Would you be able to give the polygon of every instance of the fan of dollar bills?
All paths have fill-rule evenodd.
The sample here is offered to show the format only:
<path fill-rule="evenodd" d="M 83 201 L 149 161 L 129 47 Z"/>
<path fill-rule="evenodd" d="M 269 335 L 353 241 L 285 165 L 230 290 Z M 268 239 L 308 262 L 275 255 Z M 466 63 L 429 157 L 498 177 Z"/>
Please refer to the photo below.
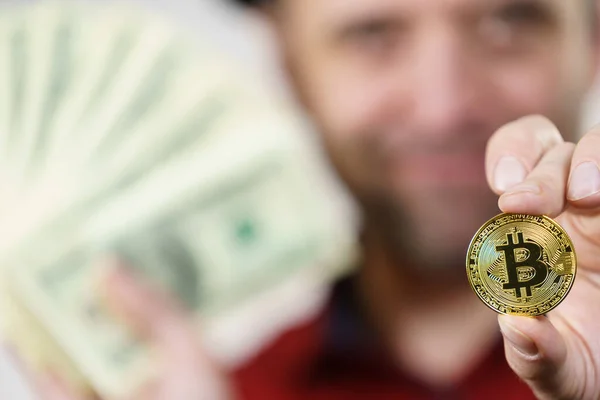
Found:
<path fill-rule="evenodd" d="M 89 385 L 108 399 L 126 395 L 153 373 L 153 360 L 147 347 L 111 318 L 94 289 L 102 269 L 95 261 L 104 254 L 116 255 L 181 298 L 193 314 L 204 320 L 226 313 L 301 270 L 318 269 L 324 276 L 334 274 L 351 260 L 353 237 L 347 225 L 338 224 L 326 190 L 321 190 L 319 168 L 314 166 L 298 131 L 298 121 L 287 107 L 252 86 L 208 45 L 192 42 L 166 22 L 134 8 L 112 5 L 98 6 L 43 2 L 4 12 L 0 18 L 0 179 L 0 255 L 3 334 L 34 367 L 55 369 L 81 384 Z"/>

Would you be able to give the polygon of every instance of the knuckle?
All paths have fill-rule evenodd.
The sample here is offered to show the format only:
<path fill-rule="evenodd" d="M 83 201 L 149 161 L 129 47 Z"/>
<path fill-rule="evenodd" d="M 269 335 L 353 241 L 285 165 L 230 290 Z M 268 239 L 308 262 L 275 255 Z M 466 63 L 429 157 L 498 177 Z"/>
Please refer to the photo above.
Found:
<path fill-rule="evenodd" d="M 547 180 L 543 181 L 540 181 L 539 186 L 544 200 L 543 204 L 542 214 L 547 215 L 553 215 L 559 213 L 563 209 L 565 200 L 564 201 L 565 196 L 564 191 L 554 182 Z"/>
<path fill-rule="evenodd" d="M 534 153 L 538 155 L 542 154 L 555 146 L 564 142 L 563 138 L 558 129 L 549 119 L 541 115 L 530 115 L 508 123 L 499 128 L 490 139 L 488 147 L 493 149 L 497 147 L 508 147 L 518 152 Z M 598 135 L 600 138 L 600 126 Z"/>
<path fill-rule="evenodd" d="M 555 175 L 554 176 L 550 171 L 544 172 L 535 177 L 535 181 L 540 189 L 541 193 L 546 194 L 553 194 L 561 192 L 562 187 L 561 183 Z"/>
<path fill-rule="evenodd" d="M 549 139 L 562 141 L 562 136 L 559 131 L 555 124 L 548 118 L 542 115 L 536 114 L 538 115 L 533 115 L 522 118 L 523 124 L 527 126 L 529 130 L 541 139 L 549 140 Z"/>
<path fill-rule="evenodd" d="M 558 130 L 555 125 L 551 125 L 546 127 L 535 129 L 533 134 L 536 142 L 540 144 L 543 150 L 547 150 L 564 141 L 561 134 Z"/>
<path fill-rule="evenodd" d="M 513 121 L 499 128 L 491 138 L 488 145 L 488 149 L 493 149 L 507 147 L 517 150 L 527 148 L 523 146 L 530 146 L 531 142 L 527 127 L 518 121 Z"/>
<path fill-rule="evenodd" d="M 562 142 L 563 142 L 563 138 L 555 124 L 548 118 L 542 115 L 537 114 L 524 117 L 516 121 L 522 123 L 522 134 L 530 137 L 536 144 L 541 145 L 541 151 L 545 151 Z"/>
<path fill-rule="evenodd" d="M 600 153 L 600 124 L 598 127 L 592 130 L 585 135 L 581 138 L 576 146 L 576 151 L 583 151 L 587 153 Z"/>
<path fill-rule="evenodd" d="M 589 131 L 582 137 L 591 136 L 600 136 L 600 123 L 599 123 L 590 128 Z"/>
<path fill-rule="evenodd" d="M 575 144 L 571 142 L 564 142 L 560 144 L 559 145 L 558 150 L 560 153 L 558 154 L 564 155 L 568 158 L 572 157 L 573 154 L 576 148 Z"/>
<path fill-rule="evenodd" d="M 541 114 L 531 114 L 533 115 L 528 115 L 520 118 L 516 121 L 521 121 L 529 126 L 533 128 L 543 128 L 554 127 L 554 123 L 550 119 L 545 116 Z"/>
<path fill-rule="evenodd" d="M 539 353 L 533 356 L 527 356 L 519 352 L 515 351 L 507 359 L 510 366 L 523 380 L 530 382 L 535 382 L 542 381 L 554 375 L 556 371 L 550 363 Z"/>
<path fill-rule="evenodd" d="M 567 173 L 575 147 L 575 145 L 571 143 L 561 143 L 551 150 L 541 161 L 539 165 L 540 173 L 544 175 L 545 178 L 550 178 L 554 180 L 562 181 Z"/>
<path fill-rule="evenodd" d="M 576 144 L 572 142 L 565 142 L 560 145 L 567 151 L 573 152 L 576 148 Z"/>

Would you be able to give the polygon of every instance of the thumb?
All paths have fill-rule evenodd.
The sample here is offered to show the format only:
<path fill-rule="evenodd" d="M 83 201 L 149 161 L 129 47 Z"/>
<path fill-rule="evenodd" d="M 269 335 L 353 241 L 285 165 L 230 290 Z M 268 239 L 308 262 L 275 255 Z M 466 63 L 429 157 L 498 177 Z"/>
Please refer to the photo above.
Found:
<path fill-rule="evenodd" d="M 501 331 L 504 338 L 505 355 L 508 363 L 515 373 L 529 385 L 539 399 L 551 399 L 562 398 L 570 392 L 569 383 L 565 376 L 565 364 L 567 356 L 567 349 L 563 338 L 547 317 L 528 317 L 500 315 L 498 319 Z"/>
<path fill-rule="evenodd" d="M 38 395 L 43 400 L 99 400 L 93 393 L 84 393 L 80 390 L 77 390 L 71 387 L 59 376 L 51 372 L 45 372 L 35 378 L 35 383 Z"/>
<path fill-rule="evenodd" d="M 106 298 L 112 309 L 139 335 L 148 341 L 160 359 L 159 372 L 156 378 L 148 382 L 134 395 L 134 399 L 154 399 L 159 400 L 182 399 L 231 399 L 233 395 L 225 374 L 219 367 L 205 352 L 200 343 L 198 332 L 192 317 L 178 300 L 125 267 L 116 260 L 112 260 L 113 268 L 104 283 Z"/>

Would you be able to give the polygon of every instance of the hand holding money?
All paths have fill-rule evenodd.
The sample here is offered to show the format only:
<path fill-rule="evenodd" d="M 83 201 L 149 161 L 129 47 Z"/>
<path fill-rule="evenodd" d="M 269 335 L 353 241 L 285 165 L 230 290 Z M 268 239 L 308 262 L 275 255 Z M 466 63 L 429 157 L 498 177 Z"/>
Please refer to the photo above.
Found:
<path fill-rule="evenodd" d="M 324 170 L 311 150 L 299 118 L 289 103 L 266 94 L 208 43 L 193 40 L 168 20 L 120 3 L 76 4 L 56 1 L 28 4 L 0 15 L 0 69 L 4 72 L 0 89 L 0 334 L 34 370 L 52 370 L 69 381 L 69 387 L 91 388 L 105 399 L 125 399 L 160 376 L 161 363 L 152 350 L 153 344 L 140 339 L 110 314 L 98 295 L 97 283 L 106 270 L 94 260 L 109 253 L 138 271 L 147 280 L 173 295 L 188 311 L 183 329 L 196 331 L 196 338 L 229 325 L 230 350 L 241 345 L 237 331 L 251 306 L 267 302 L 263 297 L 275 287 L 307 277 L 322 283 L 346 268 L 354 257 L 354 236 L 351 223 L 329 199 L 333 192 L 324 183 Z M 256 331 L 275 333 L 273 322 L 255 319 Z M 232 351 L 223 357 L 232 363 L 243 358 Z M 219 340 L 218 350 L 229 350 L 225 342 Z M 162 336 L 149 341 L 161 344 Z"/>
<path fill-rule="evenodd" d="M 234 400 L 233 391 L 228 385 L 225 373 L 211 360 L 198 343 L 196 331 L 184 307 L 168 294 L 144 281 L 143 277 L 134 274 L 114 260 L 112 266 L 104 265 L 110 272 L 103 283 L 107 301 L 111 302 L 111 308 L 120 315 L 121 319 L 149 342 L 159 355 L 160 363 L 160 371 L 157 377 L 139 389 L 128 398 L 132 399 L 157 400 L 186 399 L 203 400 Z M 38 390 L 45 400 L 91 400 L 95 398 L 72 387 L 59 376 L 53 375 L 40 376 Z"/>
<path fill-rule="evenodd" d="M 545 118 L 534 116 L 520 119 L 502 128 L 490 139 L 486 159 L 487 180 L 495 192 L 500 195 L 499 205 L 503 212 L 544 215 L 554 218 L 570 236 L 577 252 L 578 272 L 572 290 L 563 302 L 545 316 L 531 317 L 504 315 L 498 316 L 505 342 L 506 358 L 516 373 L 529 384 L 540 399 L 596 399 L 600 390 L 600 173 L 600 130 L 594 127 L 577 144 L 565 143 L 556 127 Z"/>

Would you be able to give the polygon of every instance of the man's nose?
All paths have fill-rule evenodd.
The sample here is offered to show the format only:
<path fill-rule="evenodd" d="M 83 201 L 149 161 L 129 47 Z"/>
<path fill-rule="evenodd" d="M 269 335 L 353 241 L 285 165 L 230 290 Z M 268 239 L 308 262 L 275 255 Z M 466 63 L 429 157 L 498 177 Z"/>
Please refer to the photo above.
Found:
<path fill-rule="evenodd" d="M 413 54 L 414 59 L 412 65 L 410 87 L 412 103 L 412 117 L 424 130 L 438 134 L 450 133 L 473 121 L 469 121 L 477 113 L 476 108 L 480 107 L 482 84 L 480 77 L 481 73 L 477 67 L 477 60 L 473 58 L 466 42 L 459 37 L 447 32 L 432 33 L 423 39 Z"/>

